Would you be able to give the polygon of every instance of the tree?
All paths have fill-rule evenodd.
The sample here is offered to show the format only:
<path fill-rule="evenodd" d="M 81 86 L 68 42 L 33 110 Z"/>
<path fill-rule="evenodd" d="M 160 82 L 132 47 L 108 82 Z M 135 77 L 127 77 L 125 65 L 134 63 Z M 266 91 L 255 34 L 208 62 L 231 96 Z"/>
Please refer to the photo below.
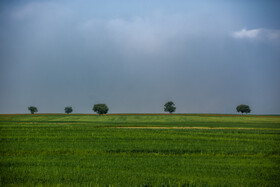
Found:
<path fill-rule="evenodd" d="M 247 105 L 241 104 L 242 105 L 238 105 L 236 108 L 237 112 L 241 112 L 242 114 L 245 113 L 246 113 L 246 114 L 251 112 L 251 110 L 249 106 Z"/>
<path fill-rule="evenodd" d="M 35 114 L 33 113 L 38 112 L 38 110 L 35 106 L 29 106 L 28 109 L 31 113 L 31 114 Z"/>
<path fill-rule="evenodd" d="M 65 109 L 65 113 L 70 114 L 68 113 L 72 113 L 73 110 L 71 106 L 67 106 L 69 107 L 65 107 L 64 111 Z"/>
<path fill-rule="evenodd" d="M 102 114 L 107 114 L 107 113 L 109 109 L 106 104 L 95 104 L 93 107 L 93 111 L 96 112 L 101 115 Z"/>
<path fill-rule="evenodd" d="M 175 113 L 176 108 L 174 103 L 171 101 L 167 101 L 169 102 L 166 102 L 164 106 L 164 110 L 165 112 L 169 112 L 171 115 L 174 111 Z"/>

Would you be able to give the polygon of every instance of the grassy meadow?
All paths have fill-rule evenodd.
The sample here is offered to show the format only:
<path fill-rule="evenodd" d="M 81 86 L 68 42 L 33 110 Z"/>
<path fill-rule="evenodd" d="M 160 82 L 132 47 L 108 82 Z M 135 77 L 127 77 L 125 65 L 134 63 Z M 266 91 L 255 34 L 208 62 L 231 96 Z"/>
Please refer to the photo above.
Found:
<path fill-rule="evenodd" d="M 191 115 L 176 114 L 170 115 L 132 115 L 112 115 L 46 114 L 37 114 L 33 115 L 0 115 L 0 186 L 119 186 L 280 186 L 280 116 L 228 115 L 201 114 Z"/>

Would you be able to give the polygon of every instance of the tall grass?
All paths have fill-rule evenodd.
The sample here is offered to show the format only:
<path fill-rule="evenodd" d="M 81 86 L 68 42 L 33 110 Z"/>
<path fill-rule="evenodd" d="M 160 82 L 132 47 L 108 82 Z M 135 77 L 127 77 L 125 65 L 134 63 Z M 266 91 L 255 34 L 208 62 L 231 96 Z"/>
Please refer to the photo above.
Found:
<path fill-rule="evenodd" d="M 27 186 L 42 185 L 46 186 L 59 185 L 66 186 L 70 185 L 93 186 L 103 185 L 120 186 L 279 186 L 280 182 L 279 176 L 280 166 L 280 118 L 274 117 L 211 116 L 157 115 L 110 115 L 106 116 L 86 115 L 1 115 L 0 120 L 0 164 L 1 168 L 0 181 L 1 186 L 12 185 L 23 185 Z M 234 127 L 231 129 L 126 129 L 110 128 L 116 126 L 190 126 L 213 127 Z M 238 127 L 250 128 L 252 129 L 234 129 Z"/>

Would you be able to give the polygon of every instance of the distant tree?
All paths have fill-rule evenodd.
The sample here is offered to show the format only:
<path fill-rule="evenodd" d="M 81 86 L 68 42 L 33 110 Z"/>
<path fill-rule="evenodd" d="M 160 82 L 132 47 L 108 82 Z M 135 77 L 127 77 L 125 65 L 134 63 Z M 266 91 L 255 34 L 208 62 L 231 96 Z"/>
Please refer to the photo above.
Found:
<path fill-rule="evenodd" d="M 35 106 L 29 106 L 28 109 L 31 113 L 31 114 L 35 114 L 33 113 L 38 112 L 38 110 Z"/>
<path fill-rule="evenodd" d="M 169 112 L 171 115 L 174 111 L 175 113 L 176 108 L 174 103 L 171 101 L 167 101 L 169 102 L 166 102 L 164 106 L 164 110 L 165 112 Z"/>
<path fill-rule="evenodd" d="M 109 109 L 106 104 L 95 104 L 93 107 L 93 111 L 96 112 L 101 115 L 102 114 L 107 114 L 107 113 Z"/>
<path fill-rule="evenodd" d="M 66 111 L 64 112 L 68 114 L 73 112 L 73 110 L 71 106 L 67 106 L 67 108 L 66 106 L 64 110 Z"/>
<path fill-rule="evenodd" d="M 238 105 L 236 108 L 236 111 L 239 112 L 243 113 L 241 114 L 245 113 L 246 113 L 246 114 L 251 112 L 251 110 L 249 106 L 248 105 L 240 104 L 242 105 Z"/>

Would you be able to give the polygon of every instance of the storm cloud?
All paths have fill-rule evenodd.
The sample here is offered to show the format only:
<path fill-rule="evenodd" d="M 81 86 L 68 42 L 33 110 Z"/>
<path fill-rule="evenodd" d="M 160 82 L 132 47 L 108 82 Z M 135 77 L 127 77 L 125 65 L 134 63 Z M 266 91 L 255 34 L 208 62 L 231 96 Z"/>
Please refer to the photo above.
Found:
<path fill-rule="evenodd" d="M 185 113 L 235 113 L 235 107 L 239 104 L 247 104 L 251 106 L 253 113 L 262 114 L 280 114 L 280 90 L 279 79 L 280 59 L 279 24 L 271 12 L 259 13 L 260 8 L 267 9 L 274 5 L 272 2 L 250 4 L 239 1 L 233 1 L 229 4 L 218 1 L 211 3 L 204 1 L 183 3 L 179 1 L 173 3 L 166 1 L 140 1 L 122 1 L 118 3 L 111 1 L 20 1 L 16 3 L 10 3 L 5 1 L 1 3 L 0 58 L 0 84 L 1 88 L 0 99 L 0 113 L 27 113 L 27 106 L 34 105 L 43 113 L 54 112 L 63 112 L 64 106 L 72 106 L 75 113 L 91 113 L 93 104 L 98 103 L 106 103 L 109 107 L 111 113 L 162 113 L 165 101 L 173 100 L 177 108 L 176 112 Z M 245 11 L 250 6 L 251 12 Z M 274 14 L 280 14 L 275 9 Z"/>

